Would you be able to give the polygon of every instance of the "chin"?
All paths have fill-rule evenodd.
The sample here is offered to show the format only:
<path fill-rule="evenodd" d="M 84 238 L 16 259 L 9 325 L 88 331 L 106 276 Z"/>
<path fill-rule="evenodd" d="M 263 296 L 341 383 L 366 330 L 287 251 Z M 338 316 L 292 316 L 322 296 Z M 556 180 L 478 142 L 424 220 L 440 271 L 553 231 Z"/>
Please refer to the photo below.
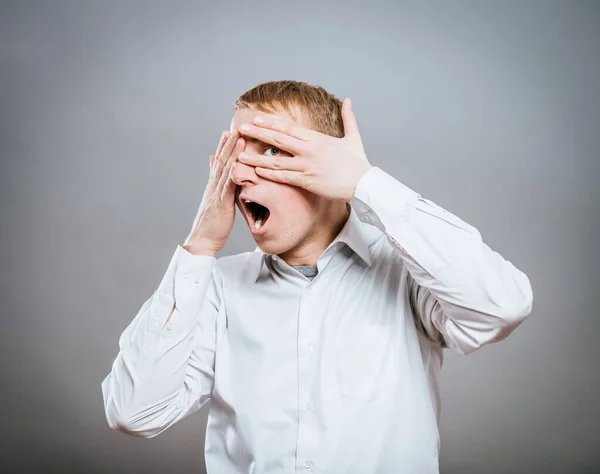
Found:
<path fill-rule="evenodd" d="M 274 255 L 279 255 L 291 250 L 294 246 L 280 242 L 271 242 L 263 241 L 259 242 L 255 240 L 257 245 L 261 251 L 267 254 Z"/>

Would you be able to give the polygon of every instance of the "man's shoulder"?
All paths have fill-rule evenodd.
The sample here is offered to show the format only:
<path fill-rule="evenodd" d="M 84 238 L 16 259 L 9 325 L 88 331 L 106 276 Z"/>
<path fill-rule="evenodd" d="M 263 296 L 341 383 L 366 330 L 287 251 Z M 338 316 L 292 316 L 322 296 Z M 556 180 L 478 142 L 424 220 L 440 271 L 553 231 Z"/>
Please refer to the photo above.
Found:
<path fill-rule="evenodd" d="M 216 263 L 216 267 L 224 277 L 243 277 L 243 275 L 256 276 L 262 255 L 262 252 L 254 251 L 249 251 L 241 253 L 219 257 Z"/>
<path fill-rule="evenodd" d="M 259 262 L 261 258 L 263 252 L 255 251 L 249 251 L 231 255 L 221 256 L 217 259 L 217 265 L 224 268 L 234 266 L 236 267 L 242 265 L 248 264 L 252 264 L 255 262 Z"/>

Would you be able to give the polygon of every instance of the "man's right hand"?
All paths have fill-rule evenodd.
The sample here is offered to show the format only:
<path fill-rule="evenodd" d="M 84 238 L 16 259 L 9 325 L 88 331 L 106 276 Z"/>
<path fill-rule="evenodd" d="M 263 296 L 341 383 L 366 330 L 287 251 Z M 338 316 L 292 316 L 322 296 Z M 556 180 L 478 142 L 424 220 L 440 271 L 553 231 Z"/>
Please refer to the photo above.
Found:
<path fill-rule="evenodd" d="M 182 246 L 192 254 L 216 256 L 217 252 L 223 248 L 233 228 L 235 216 L 235 197 L 236 185 L 231 179 L 230 175 L 231 169 L 238 156 L 245 148 L 245 140 L 239 136 L 239 131 L 235 130 L 232 134 L 224 130 L 215 154 L 210 156 L 210 176 L 196 217 L 190 233 Z"/>

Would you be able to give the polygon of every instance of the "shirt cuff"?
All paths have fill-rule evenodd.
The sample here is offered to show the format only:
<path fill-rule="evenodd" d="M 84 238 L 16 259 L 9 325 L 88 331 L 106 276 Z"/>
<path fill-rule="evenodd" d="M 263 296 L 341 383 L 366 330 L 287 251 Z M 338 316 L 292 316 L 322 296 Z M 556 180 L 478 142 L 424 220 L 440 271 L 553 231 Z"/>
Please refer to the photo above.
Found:
<path fill-rule="evenodd" d="M 176 265 L 174 289 L 175 301 L 198 302 L 202 300 L 216 262 L 216 257 L 203 255 L 193 255 L 178 244 L 174 257 L 177 263 Z"/>
<path fill-rule="evenodd" d="M 168 296 L 176 300 L 189 301 L 196 301 L 202 298 L 201 290 L 205 288 L 211 275 L 216 261 L 216 257 L 201 255 L 194 255 L 189 252 L 180 245 L 178 245 L 172 257 L 165 274 L 158 288 L 160 293 Z"/>
<path fill-rule="evenodd" d="M 407 204 L 419 198 L 419 194 L 390 175 L 378 167 L 372 167 L 363 175 L 357 185 L 353 199 L 350 202 L 351 206 L 356 210 L 360 220 L 363 222 L 371 224 L 377 227 L 385 233 L 386 231 L 385 226 L 378 215 L 383 215 L 393 210 L 395 217 L 400 220 L 402 216 L 408 218 Z"/>

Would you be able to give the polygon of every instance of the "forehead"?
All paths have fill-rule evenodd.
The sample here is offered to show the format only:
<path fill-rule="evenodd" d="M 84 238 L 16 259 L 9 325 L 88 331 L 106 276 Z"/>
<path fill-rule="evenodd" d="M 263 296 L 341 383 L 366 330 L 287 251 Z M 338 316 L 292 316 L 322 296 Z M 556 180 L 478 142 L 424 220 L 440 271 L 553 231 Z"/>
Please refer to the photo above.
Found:
<path fill-rule="evenodd" d="M 302 123 L 298 123 L 290 114 L 283 110 L 264 112 L 259 110 L 247 108 L 243 108 L 235 111 L 230 126 L 230 132 L 237 128 L 244 123 L 251 123 L 256 116 L 262 115 L 274 118 L 289 123 L 302 125 Z"/>

